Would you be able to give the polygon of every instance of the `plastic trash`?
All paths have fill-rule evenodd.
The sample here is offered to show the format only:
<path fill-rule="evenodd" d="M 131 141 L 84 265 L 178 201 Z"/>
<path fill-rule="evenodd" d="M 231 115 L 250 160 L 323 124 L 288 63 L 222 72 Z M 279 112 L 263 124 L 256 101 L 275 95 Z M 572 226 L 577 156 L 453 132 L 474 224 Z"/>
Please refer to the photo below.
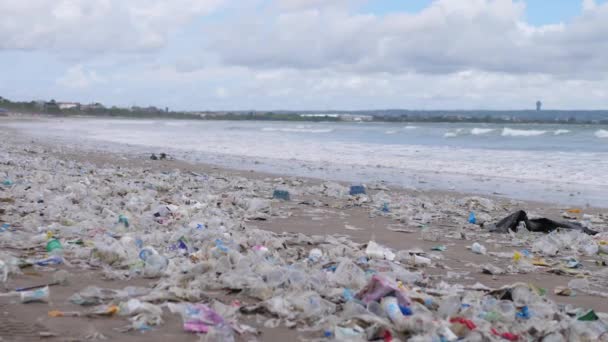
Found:
<path fill-rule="evenodd" d="M 58 265 L 63 263 L 63 259 L 61 256 L 55 255 L 50 257 L 43 259 L 38 260 L 34 262 L 36 265 L 41 266 L 45 266 Z"/>
<path fill-rule="evenodd" d="M 585 227 L 578 222 L 562 221 L 557 221 L 546 218 L 541 218 L 529 219 L 527 214 L 524 210 L 519 210 L 504 218 L 494 225 L 496 226 L 491 229 L 492 232 L 501 233 L 507 233 L 510 231 L 517 231 L 520 222 L 524 222 L 527 229 L 533 232 L 543 232 L 547 233 L 555 230 L 558 228 L 562 228 L 576 230 L 583 232 L 590 235 L 595 235 L 597 232 Z"/>
<path fill-rule="evenodd" d="M 376 243 L 375 241 L 369 241 L 365 252 L 368 257 L 374 259 L 385 259 L 391 261 L 395 259 L 395 254 L 389 249 Z"/>
<path fill-rule="evenodd" d="M 352 185 L 351 187 L 350 185 L 349 195 L 352 196 L 360 195 L 362 194 L 366 194 L 366 190 L 364 186 L 362 185 Z"/>
<path fill-rule="evenodd" d="M 60 241 L 56 239 L 50 239 L 46 245 L 46 250 L 51 254 L 57 254 L 59 251 L 59 253 L 63 251 L 63 247 Z"/>
<path fill-rule="evenodd" d="M 143 275 L 149 278 L 156 278 L 162 276 L 167 268 L 169 263 L 167 258 L 161 255 L 157 254 L 152 254 L 147 256 L 144 262 Z"/>
<path fill-rule="evenodd" d="M 177 304 L 169 303 L 168 305 L 170 312 L 180 314 L 183 320 L 183 329 L 189 332 L 200 333 L 205 333 L 209 332 L 211 327 L 224 325 L 225 323 L 224 319 L 212 309 L 203 304 L 191 304 L 183 303 Z"/>
<path fill-rule="evenodd" d="M 7 282 L 8 278 L 8 275 L 9 271 L 8 267 L 4 261 L 0 260 L 0 279 L 3 283 Z"/>
<path fill-rule="evenodd" d="M 481 254 L 485 255 L 487 251 L 485 247 L 482 245 L 476 242 L 471 246 L 471 251 L 476 254 Z"/>
<path fill-rule="evenodd" d="M 125 228 L 129 228 L 130 223 L 129 222 L 128 218 L 124 215 L 119 215 L 119 216 L 117 224 L 121 224 L 124 225 Z"/>
<path fill-rule="evenodd" d="M 404 316 L 399 306 L 396 298 L 388 296 L 383 298 L 382 299 L 381 304 L 384 311 L 389 318 L 395 325 L 397 328 L 397 330 L 403 332 L 408 330 L 408 322 L 406 316 Z"/>
<path fill-rule="evenodd" d="M 273 199 L 278 199 L 288 201 L 290 200 L 290 194 L 288 191 L 284 190 L 274 190 L 273 193 Z"/>
<path fill-rule="evenodd" d="M 427 266 L 432 264 L 432 263 L 431 259 L 419 255 L 413 254 L 412 254 L 410 259 L 412 264 L 414 265 L 421 266 Z"/>
<path fill-rule="evenodd" d="M 470 212 L 468 220 L 468 222 L 472 224 L 476 224 L 477 220 L 474 212 Z"/>
<path fill-rule="evenodd" d="M 323 256 L 323 252 L 319 249 L 315 248 L 311 250 L 310 250 L 309 254 L 308 259 L 313 262 L 318 262 Z"/>
<path fill-rule="evenodd" d="M 45 287 L 38 289 L 30 291 L 24 291 L 20 292 L 20 297 L 21 303 L 42 302 L 48 302 L 50 294 L 49 286 L 45 286 Z"/>

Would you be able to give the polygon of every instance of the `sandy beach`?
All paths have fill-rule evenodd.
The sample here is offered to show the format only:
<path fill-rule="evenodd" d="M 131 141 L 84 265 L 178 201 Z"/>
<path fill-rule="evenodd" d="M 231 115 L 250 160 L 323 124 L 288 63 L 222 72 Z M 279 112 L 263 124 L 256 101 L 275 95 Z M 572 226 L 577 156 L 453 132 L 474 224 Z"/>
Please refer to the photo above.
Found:
<path fill-rule="evenodd" d="M 15 267 L 8 273 L 0 303 L 3 319 L 0 336 L 3 341 L 29 341 L 41 339 L 52 341 L 110 340 L 115 341 L 172 341 L 222 340 L 221 335 L 199 334 L 185 331 L 180 314 L 171 312 L 165 303 L 221 303 L 241 333 L 233 332 L 237 341 L 275 341 L 336 337 L 335 325 L 345 327 L 339 319 L 322 321 L 320 316 L 342 317 L 346 306 L 339 281 L 317 279 L 318 274 L 331 273 L 344 258 L 359 260 L 365 258 L 366 279 L 390 269 L 393 260 L 416 279 L 406 286 L 410 292 L 437 294 L 437 298 L 479 290 L 479 283 L 494 289 L 520 282 L 544 289 L 542 299 L 551 303 L 551 310 L 574 313 L 576 308 L 608 313 L 608 301 L 603 292 L 607 281 L 603 253 L 584 254 L 574 245 L 551 256 L 535 249 L 535 243 L 547 234 L 526 232 L 503 234 L 491 233 L 478 223 L 494 222 L 520 209 L 539 216 L 562 220 L 566 212 L 572 220 L 589 221 L 600 234 L 608 227 L 606 210 L 509 199 L 443 191 L 419 191 L 388 187 L 381 183 L 365 184 L 366 195 L 349 196 L 347 183 L 235 170 L 177 160 L 150 160 L 149 156 L 86 151 L 74 146 L 59 146 L 6 129 L 0 129 L 0 180 L 5 181 L 0 190 L 0 223 L 8 226 L 0 235 L 0 259 L 8 266 L 12 260 L 39 260 L 49 256 L 45 247 L 52 236 L 62 242 L 64 263 L 57 265 Z M 162 323 L 156 325 L 144 314 L 145 325 L 129 314 L 84 314 L 91 308 L 76 304 L 69 298 L 89 286 L 114 289 L 136 286 L 150 290 L 149 299 L 137 299 L 162 309 Z M 289 280 L 289 285 L 268 286 L 271 269 L 264 277 L 267 289 L 237 277 L 249 265 L 233 255 L 222 259 L 213 254 L 218 247 L 216 234 L 245 258 L 273 256 L 272 267 L 305 263 L 303 271 Z M 141 240 L 169 258 L 169 267 L 156 277 L 146 277 L 131 263 L 130 255 L 119 261 L 100 256 L 99 244 L 122 241 L 127 237 Z M 284 316 L 280 308 L 251 308 L 274 298 L 304 291 L 318 293 L 327 306 L 324 312 L 291 305 L 292 315 Z M 49 283 L 58 269 L 69 272 L 68 284 L 51 286 L 47 302 L 23 303 L 10 292 L 17 288 Z M 497 329 L 522 328 L 513 332 L 525 340 L 539 340 L 550 333 L 549 320 L 540 318 L 531 325 L 543 330 L 534 335 L 524 323 L 500 322 L 492 326 Z M 377 260 L 367 252 L 371 240 L 398 255 Z M 214 234 L 189 236 L 186 247 L 176 247 L 182 234 L 190 234 L 198 221 Z M 575 279 L 588 279 L 590 286 L 571 290 L 577 294 L 568 296 L 555 294 L 558 287 L 568 288 Z M 555 319 L 566 338 L 575 336 L 567 322 Z M 51 317 L 52 310 L 81 313 L 81 317 Z M 290 201 L 273 199 L 274 189 L 289 191 Z M 394 338 L 404 340 L 415 334 L 388 329 Z M 488 249 L 484 254 L 472 253 L 471 247 L 476 242 Z M 94 305 L 126 302 L 125 298 L 108 298 Z M 430 264 L 418 264 L 406 256 L 423 256 Z M 581 244 L 592 241 L 601 247 L 601 238 L 581 237 Z M 321 250 L 320 262 L 308 255 L 312 248 Z M 564 257 L 576 258 L 577 266 L 568 267 Z M 120 224 L 119 214 L 129 219 L 129 228 Z M 479 335 L 494 339 L 485 325 Z M 160 213 L 156 207 L 172 206 L 168 213 Z M 475 212 L 477 223 L 468 223 L 470 212 Z M 321 282 L 326 290 L 318 291 L 313 282 Z M 484 273 L 490 264 L 500 269 Z M 461 313 L 471 319 L 480 319 L 474 314 Z M 220 277 L 220 266 L 230 269 Z M 523 254 L 526 264 L 513 256 Z"/>

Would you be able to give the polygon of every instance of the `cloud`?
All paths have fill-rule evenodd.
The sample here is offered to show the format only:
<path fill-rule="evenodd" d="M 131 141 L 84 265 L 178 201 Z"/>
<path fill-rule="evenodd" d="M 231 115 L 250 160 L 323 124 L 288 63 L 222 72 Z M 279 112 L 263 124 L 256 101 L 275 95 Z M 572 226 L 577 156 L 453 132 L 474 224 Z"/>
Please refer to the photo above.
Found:
<path fill-rule="evenodd" d="M 591 1 L 585 1 L 586 11 L 570 22 L 536 27 L 525 22 L 525 3 L 520 1 L 502 0 L 438 0 L 418 13 L 395 13 L 384 15 L 361 14 L 345 5 L 319 9 L 300 0 L 279 1 L 271 12 L 253 13 L 234 22 L 226 22 L 210 31 L 211 50 L 217 52 L 222 63 L 258 68 L 280 68 L 311 69 L 327 68 L 363 72 L 411 72 L 447 74 L 470 69 L 511 73 L 542 73 L 593 77 L 597 70 L 605 70 L 608 66 L 608 41 L 604 38 L 608 33 L 608 4 L 598 5 Z"/>
<path fill-rule="evenodd" d="M 418 12 L 394 11 L 377 15 L 365 10 L 366 0 L 174 0 L 56 0 L 0 1 L 0 59 L 8 79 L 15 79 L 18 86 L 0 85 L 0 92 L 8 96 L 25 97 L 23 89 L 34 92 L 33 97 L 70 99 L 87 102 L 100 101 L 110 105 L 154 105 L 179 109 L 325 109 L 408 108 L 415 109 L 532 108 L 539 97 L 550 108 L 603 108 L 608 99 L 608 53 L 608 3 L 596 1 L 581 0 L 581 14 L 569 20 L 541 26 L 526 22 L 526 2 L 505 0 L 436 0 Z M 55 74 L 66 69 L 63 75 Z"/>
<path fill-rule="evenodd" d="M 77 65 L 68 69 L 65 75 L 57 79 L 56 83 L 64 87 L 69 88 L 80 89 L 87 88 L 94 84 L 106 81 L 99 76 L 95 70 L 87 70 L 81 65 Z"/>
<path fill-rule="evenodd" d="M 210 13 L 222 4 L 223 0 L 131 0 L 127 1 L 117 0 L 32 0 L 24 1 L 0 0 L 0 12 L 2 16 L 0 23 L 0 50 L 11 49 L 69 51 L 118 52 L 124 51 L 133 52 L 154 50 L 163 47 L 167 42 L 168 36 L 171 31 L 179 28 L 194 17 Z"/>

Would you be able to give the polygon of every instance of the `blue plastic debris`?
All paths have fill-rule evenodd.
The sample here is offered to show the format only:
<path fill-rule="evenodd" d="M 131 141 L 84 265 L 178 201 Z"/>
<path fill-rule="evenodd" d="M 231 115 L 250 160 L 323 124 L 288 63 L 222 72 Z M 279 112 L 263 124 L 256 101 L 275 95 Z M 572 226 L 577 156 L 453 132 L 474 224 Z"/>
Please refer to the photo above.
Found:
<path fill-rule="evenodd" d="M 382 212 L 386 213 L 390 212 L 390 207 L 389 209 L 388 203 L 383 203 L 382 210 Z"/>
<path fill-rule="evenodd" d="M 119 215 L 118 222 L 116 223 L 122 223 L 127 228 L 129 227 L 129 223 L 128 218 L 124 215 Z"/>
<path fill-rule="evenodd" d="M 290 199 L 290 195 L 288 191 L 284 190 L 274 190 L 273 195 L 273 199 L 279 199 L 287 201 L 291 200 Z"/>
<path fill-rule="evenodd" d="M 364 186 L 362 185 L 354 185 L 350 187 L 350 192 L 348 193 L 352 196 L 362 194 L 366 194 L 366 191 Z"/>
<path fill-rule="evenodd" d="M 346 302 L 354 300 L 354 295 L 352 291 L 353 290 L 347 289 L 349 288 L 344 288 L 343 293 L 343 297 Z"/>
<path fill-rule="evenodd" d="M 411 316 L 413 313 L 410 307 L 401 305 L 399 305 L 399 308 L 402 314 L 406 316 Z"/>
<path fill-rule="evenodd" d="M 531 316 L 529 309 L 527 306 L 523 306 L 520 311 L 516 313 L 516 316 L 523 319 L 529 319 Z"/>
<path fill-rule="evenodd" d="M 469 216 L 468 221 L 469 223 L 474 224 L 476 223 L 476 217 L 474 212 L 471 212 Z"/>

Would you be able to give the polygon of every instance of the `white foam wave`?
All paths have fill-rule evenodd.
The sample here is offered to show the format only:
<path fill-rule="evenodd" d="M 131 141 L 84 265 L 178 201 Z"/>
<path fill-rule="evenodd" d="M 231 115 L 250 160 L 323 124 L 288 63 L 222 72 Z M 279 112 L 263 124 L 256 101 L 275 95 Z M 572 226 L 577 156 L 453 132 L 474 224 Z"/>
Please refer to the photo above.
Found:
<path fill-rule="evenodd" d="M 504 128 L 502 132 L 502 136 L 521 137 L 519 136 L 524 137 L 539 136 L 544 134 L 547 132 L 544 130 L 521 130 L 508 128 Z"/>
<path fill-rule="evenodd" d="M 444 138 L 449 138 L 456 137 L 462 133 L 462 128 L 461 130 L 460 128 L 453 131 L 446 132 L 444 135 Z"/>
<path fill-rule="evenodd" d="M 598 130 L 594 133 L 597 138 L 608 138 L 608 130 L 607 130 L 602 129 Z"/>
<path fill-rule="evenodd" d="M 300 133 L 329 133 L 335 131 L 332 129 L 319 129 L 297 128 L 282 128 L 266 127 L 261 129 L 263 130 L 261 131 L 270 132 L 281 132 Z"/>
<path fill-rule="evenodd" d="M 384 134 L 390 135 L 395 134 L 399 131 L 395 130 L 388 130 L 384 132 L 386 133 Z"/>
<path fill-rule="evenodd" d="M 474 128 L 472 129 L 471 130 L 471 134 L 474 135 L 482 135 L 490 133 L 494 131 L 496 129 L 484 128 Z"/>
<path fill-rule="evenodd" d="M 409 126 L 405 126 L 404 129 L 409 130 L 417 129 L 418 127 L 419 126 L 415 126 L 407 125 Z"/>
<path fill-rule="evenodd" d="M 570 133 L 570 130 L 563 129 L 559 129 L 555 131 L 554 130 L 554 135 L 561 135 L 565 134 Z"/>

